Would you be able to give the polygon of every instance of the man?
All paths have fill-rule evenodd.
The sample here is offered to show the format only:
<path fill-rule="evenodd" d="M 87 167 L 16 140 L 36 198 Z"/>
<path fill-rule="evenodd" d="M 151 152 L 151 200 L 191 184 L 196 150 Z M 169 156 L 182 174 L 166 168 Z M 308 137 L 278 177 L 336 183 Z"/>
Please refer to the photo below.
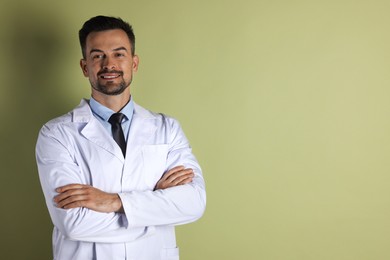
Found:
<path fill-rule="evenodd" d="M 135 39 L 131 26 L 118 18 L 98 16 L 86 21 L 79 33 L 80 42 L 83 56 L 80 65 L 84 75 L 89 78 L 91 86 L 91 100 L 82 100 L 79 106 L 67 114 L 50 121 L 42 127 L 37 141 L 36 154 L 40 180 L 50 215 L 54 225 L 53 238 L 53 247 L 54 259 L 133 259 L 138 260 L 179 259 L 178 250 L 175 239 L 174 226 L 194 221 L 202 216 L 206 203 L 204 182 L 200 168 L 192 153 L 188 142 L 177 121 L 167 116 L 151 112 L 134 103 L 130 90 L 133 74 L 138 68 L 139 59 L 135 52 Z"/>

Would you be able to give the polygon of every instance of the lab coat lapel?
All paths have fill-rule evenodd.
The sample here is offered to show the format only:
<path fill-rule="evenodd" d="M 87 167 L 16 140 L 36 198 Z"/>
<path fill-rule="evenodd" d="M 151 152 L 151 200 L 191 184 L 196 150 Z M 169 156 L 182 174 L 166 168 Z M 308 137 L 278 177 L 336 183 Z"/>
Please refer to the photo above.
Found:
<path fill-rule="evenodd" d="M 126 158 L 130 158 L 134 155 L 139 152 L 143 145 L 147 144 L 151 137 L 152 138 L 155 133 L 157 128 L 155 124 L 154 116 L 150 112 L 136 104 L 134 104 L 134 112 L 130 128 L 130 130 L 127 142 L 127 147 Z"/>
<path fill-rule="evenodd" d="M 81 134 L 90 141 L 96 145 L 102 148 L 108 152 L 114 155 L 123 162 L 124 158 L 121 150 L 119 146 L 115 142 L 113 138 L 111 137 L 100 123 L 93 115 L 88 103 L 86 100 L 82 100 L 80 104 L 73 112 L 73 117 L 74 115 L 73 122 L 83 122 L 87 124 L 81 130 Z"/>

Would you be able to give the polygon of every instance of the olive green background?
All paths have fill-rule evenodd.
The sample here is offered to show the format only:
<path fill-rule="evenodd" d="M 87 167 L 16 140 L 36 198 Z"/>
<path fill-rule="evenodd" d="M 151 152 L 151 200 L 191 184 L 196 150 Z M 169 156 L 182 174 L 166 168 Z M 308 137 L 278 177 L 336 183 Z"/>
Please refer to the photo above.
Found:
<path fill-rule="evenodd" d="M 77 33 L 84 21 L 98 14 L 119 16 L 133 24 L 137 38 L 136 51 L 140 57 L 140 67 L 132 86 L 134 101 L 152 110 L 169 114 L 179 119 L 203 168 L 207 186 L 208 204 L 204 217 L 198 222 L 176 228 L 182 260 L 381 260 L 390 259 L 390 101 L 390 2 L 377 0 L 355 1 L 254 0 L 228 1 L 217 0 L 199 1 L 168 0 L 164 1 L 49 1 L 4 1 L 0 2 L 0 106 L 1 170 L 0 259 L 51 259 L 51 225 L 43 198 L 35 164 L 34 151 L 37 134 L 42 124 L 76 106 L 81 98 L 89 96 L 89 84 L 79 69 L 80 52 Z"/>

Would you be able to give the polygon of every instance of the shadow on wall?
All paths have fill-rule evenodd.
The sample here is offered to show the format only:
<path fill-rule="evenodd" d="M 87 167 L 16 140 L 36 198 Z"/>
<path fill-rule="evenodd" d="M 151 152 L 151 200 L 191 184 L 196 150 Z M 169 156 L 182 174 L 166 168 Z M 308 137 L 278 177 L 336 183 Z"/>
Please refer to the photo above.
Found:
<path fill-rule="evenodd" d="M 52 259 L 51 246 L 51 234 L 52 226 L 40 187 L 35 160 L 35 145 L 38 132 L 44 122 L 66 111 L 67 107 L 66 100 L 62 100 L 58 88 L 65 88 L 67 82 L 61 83 L 61 57 L 64 51 L 63 21 L 55 14 L 43 11 L 36 7 L 9 7 L 1 13 L 1 34 L 2 64 L 0 68 L 2 101 L 0 115 L 2 125 L 0 129 L 1 147 L 0 154 L 2 169 L 0 180 L 1 186 L 1 197 L 2 214 L 0 214 L 0 223 L 2 223 L 1 259 Z"/>

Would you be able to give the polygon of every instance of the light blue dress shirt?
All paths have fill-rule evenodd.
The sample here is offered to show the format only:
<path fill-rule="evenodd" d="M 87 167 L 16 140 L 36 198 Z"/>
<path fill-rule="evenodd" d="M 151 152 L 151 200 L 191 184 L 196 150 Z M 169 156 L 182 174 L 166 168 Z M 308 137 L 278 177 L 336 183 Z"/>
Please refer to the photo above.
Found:
<path fill-rule="evenodd" d="M 107 131 L 112 137 L 111 125 L 108 121 L 111 116 L 111 115 L 116 112 L 104 106 L 91 97 L 90 100 L 89 104 L 93 113 L 93 114 L 102 124 Z M 131 122 L 134 110 L 134 104 L 132 98 L 131 98 L 129 102 L 119 112 L 124 114 L 125 116 L 121 123 L 125 138 L 126 142 L 128 137 Z"/>

